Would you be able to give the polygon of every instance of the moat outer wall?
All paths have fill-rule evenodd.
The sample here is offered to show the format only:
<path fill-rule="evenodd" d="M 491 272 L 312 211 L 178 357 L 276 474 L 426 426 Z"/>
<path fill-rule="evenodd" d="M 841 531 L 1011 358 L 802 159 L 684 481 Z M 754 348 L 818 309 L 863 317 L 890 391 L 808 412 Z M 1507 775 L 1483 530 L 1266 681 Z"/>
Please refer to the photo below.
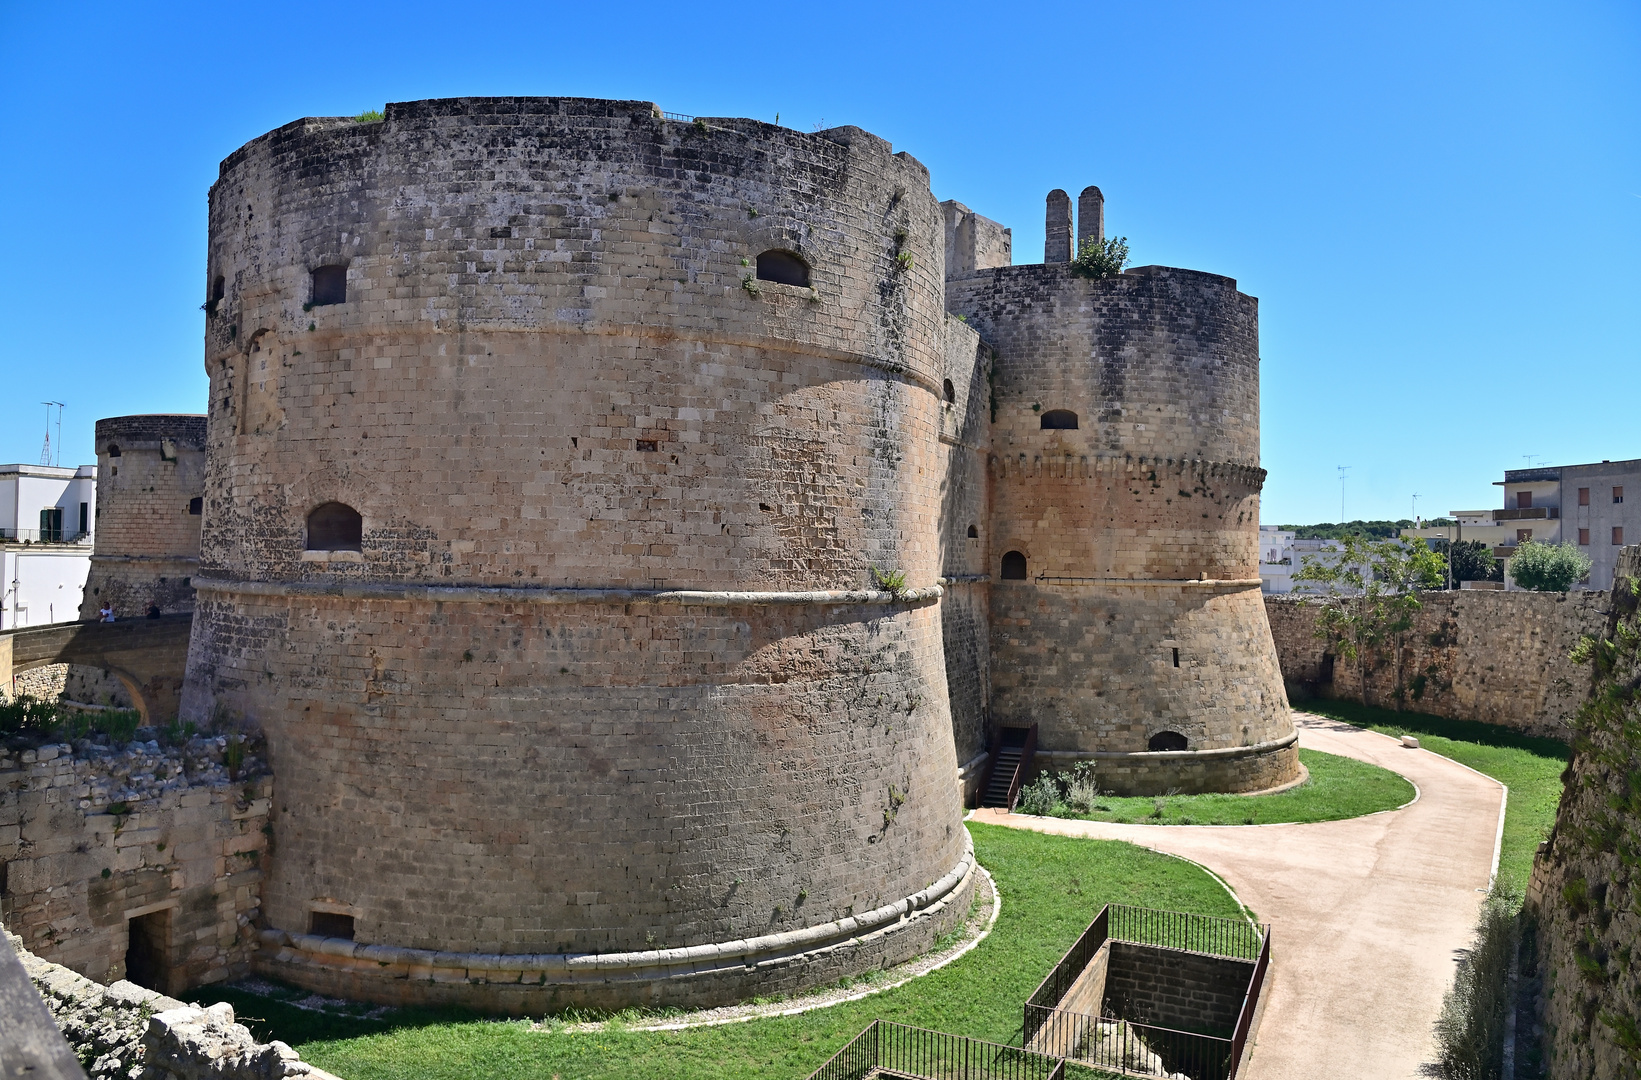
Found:
<path fill-rule="evenodd" d="M 311 120 L 285 126 L 230 156 L 212 193 L 209 279 L 225 291 L 206 332 L 211 409 L 204 539 L 184 719 L 260 728 L 279 784 L 264 897 L 263 968 L 303 985 L 369 1000 L 442 1002 L 517 1013 L 571 1005 L 710 1004 L 819 983 L 914 956 L 965 916 L 974 875 L 958 795 L 939 608 L 943 226 L 922 165 L 856 128 L 806 135 L 745 120 L 665 121 L 648 103 L 496 98 L 389 105 L 385 121 Z M 362 552 L 304 552 L 305 514 L 333 500 L 362 513 Z M 755 281 L 752 261 L 771 247 L 797 251 L 813 269 L 813 289 Z M 347 302 L 311 307 L 310 271 L 345 264 Z M 354 942 L 308 936 L 313 913 L 353 916 Z M 872 570 L 904 574 L 904 591 L 877 589 Z"/>

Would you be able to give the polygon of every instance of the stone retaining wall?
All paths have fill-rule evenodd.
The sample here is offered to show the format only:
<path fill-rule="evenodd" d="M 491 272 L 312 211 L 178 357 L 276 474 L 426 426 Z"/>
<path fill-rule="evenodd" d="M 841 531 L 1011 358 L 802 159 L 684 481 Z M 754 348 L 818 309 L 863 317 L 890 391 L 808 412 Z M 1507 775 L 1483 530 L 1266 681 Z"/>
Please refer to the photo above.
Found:
<path fill-rule="evenodd" d="M 300 1076 L 309 1080 L 338 1080 L 332 1074 L 312 1067 L 284 1042 L 258 1043 L 247 1028 L 236 1022 L 231 1005 L 222 1002 L 206 1008 L 187 1004 L 123 980 L 104 987 L 63 966 L 40 959 L 22 947 L 20 939 L 8 932 L 7 937 L 63 1034 L 93 1080 L 281 1080 Z"/>
<path fill-rule="evenodd" d="M 1401 669 L 1406 709 L 1442 716 L 1482 721 L 1538 735 L 1569 739 L 1567 720 L 1588 690 L 1589 674 L 1566 659 L 1581 637 L 1603 632 L 1609 596 L 1604 592 L 1555 593 L 1455 591 L 1423 594 L 1414 627 L 1406 634 Z M 1338 657 L 1314 631 L 1324 601 L 1267 596 L 1265 606 L 1290 698 L 1323 697 L 1363 701 L 1361 666 Z M 1394 708 L 1397 673 L 1394 658 L 1387 654 L 1370 664 L 1366 682 L 1366 703 Z"/>
<path fill-rule="evenodd" d="M 157 952 L 149 981 L 170 992 L 248 973 L 257 938 L 250 922 L 258 913 L 273 778 L 232 779 L 222 761 L 225 740 L 197 738 L 182 748 L 163 748 L 156 742 L 134 742 L 119 750 L 90 744 L 49 744 L 32 749 L 0 748 L 0 915 L 32 951 L 94 979 L 110 981 L 125 977 L 131 920 L 148 917 L 141 930 L 151 935 Z"/>

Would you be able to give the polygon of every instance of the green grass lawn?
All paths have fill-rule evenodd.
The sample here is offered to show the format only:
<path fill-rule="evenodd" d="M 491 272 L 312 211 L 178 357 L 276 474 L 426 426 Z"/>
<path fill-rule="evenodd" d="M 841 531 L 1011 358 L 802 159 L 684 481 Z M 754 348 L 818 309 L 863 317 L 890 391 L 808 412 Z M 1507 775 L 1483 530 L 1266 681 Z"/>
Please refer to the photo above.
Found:
<path fill-rule="evenodd" d="M 1499 881 L 1519 893 L 1525 890 L 1536 848 L 1553 826 L 1557 804 L 1563 788 L 1561 776 L 1569 758 L 1570 748 L 1559 740 L 1528 736 L 1488 724 L 1368 707 L 1348 701 L 1310 700 L 1300 703 L 1300 709 L 1394 736 L 1412 734 L 1419 738 L 1422 747 L 1466 765 L 1508 785 L 1509 791 L 1500 855 Z"/>
<path fill-rule="evenodd" d="M 1079 813 L 1067 808 L 1053 816 L 1102 821 L 1158 825 L 1242 825 L 1325 821 L 1356 817 L 1401 806 L 1414 798 L 1416 788 L 1402 776 L 1372 764 L 1303 748 L 1298 752 L 1310 775 L 1306 783 L 1288 791 L 1267 795 L 1239 795 L 1211 794 L 1162 797 L 1100 797 L 1091 812 Z"/>
<path fill-rule="evenodd" d="M 1238 916 L 1238 905 L 1216 880 L 1195 865 L 1121 842 L 1073 839 L 971 823 L 978 860 L 993 874 L 1004 903 L 993 933 L 972 951 L 946 967 L 882 994 L 801 1015 L 675 1032 L 637 1032 L 618 1028 L 589 1033 L 533 1032 L 526 1023 L 481 1020 L 445 1014 L 402 1012 L 380 1021 L 319 1014 L 270 999 L 216 987 L 203 987 L 191 996 L 200 1000 L 227 1000 L 262 1039 L 278 1038 L 298 1048 L 307 1061 L 351 1080 L 526 1078 L 572 1080 L 647 1077 L 711 1080 L 726 1078 L 804 1078 L 876 1017 L 1001 1042 L 1019 1044 L 1022 1003 L 1102 905 L 1110 901 L 1220 916 Z"/>

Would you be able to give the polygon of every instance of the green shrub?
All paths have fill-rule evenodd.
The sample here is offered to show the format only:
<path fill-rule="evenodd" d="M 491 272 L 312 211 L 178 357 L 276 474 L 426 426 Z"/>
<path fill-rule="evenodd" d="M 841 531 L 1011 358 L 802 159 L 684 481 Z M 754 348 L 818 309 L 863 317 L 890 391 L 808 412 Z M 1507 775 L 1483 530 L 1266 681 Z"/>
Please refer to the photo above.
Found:
<path fill-rule="evenodd" d="M 37 698 L 27 694 L 19 694 L 13 699 L 0 703 L 0 734 L 17 734 L 28 733 L 46 735 L 53 733 L 62 725 L 63 709 L 58 703 Z"/>
<path fill-rule="evenodd" d="M 1521 588 L 1535 591 L 1564 592 L 1589 574 L 1592 561 L 1573 545 L 1567 543 L 1552 545 L 1529 540 L 1518 545 L 1509 563 L 1510 578 Z"/>
<path fill-rule="evenodd" d="M 1114 238 L 1104 241 L 1088 236 L 1083 242 L 1081 250 L 1071 264 L 1072 273 L 1078 276 L 1097 280 L 1116 276 L 1120 274 L 1129 261 L 1129 250 L 1126 237 Z"/>
<path fill-rule="evenodd" d="M 385 118 L 384 111 L 373 109 L 363 111 L 353 119 L 358 123 L 369 123 L 383 120 Z"/>
<path fill-rule="evenodd" d="M 1019 794 L 1016 808 L 1017 812 L 1039 816 L 1051 816 L 1061 803 L 1060 786 L 1052 774 L 1044 772 L 1029 784 L 1023 786 Z"/>
<path fill-rule="evenodd" d="M 1460 961 L 1452 988 L 1446 994 L 1436 1023 L 1437 1057 L 1431 1073 L 1447 1080 L 1482 1080 L 1500 1075 L 1506 1019 L 1510 1006 L 1506 979 L 1520 938 L 1516 914 L 1521 905 L 1521 896 L 1504 886 L 1496 886 L 1483 905 L 1471 948 Z"/>

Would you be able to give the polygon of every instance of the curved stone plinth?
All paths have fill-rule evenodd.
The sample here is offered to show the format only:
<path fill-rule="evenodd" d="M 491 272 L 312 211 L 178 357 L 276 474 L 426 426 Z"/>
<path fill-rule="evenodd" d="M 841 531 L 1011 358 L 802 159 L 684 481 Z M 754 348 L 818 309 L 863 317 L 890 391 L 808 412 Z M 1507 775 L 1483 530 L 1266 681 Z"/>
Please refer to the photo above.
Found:
<path fill-rule="evenodd" d="M 521 954 L 459 953 L 376 945 L 272 929 L 262 931 L 257 967 L 262 972 L 320 992 L 387 1004 L 457 1004 L 515 1015 L 548 1013 L 567 1008 L 617 1008 L 637 1000 L 654 1006 L 709 1007 L 749 997 L 796 990 L 867 968 L 891 967 L 925 952 L 966 916 L 975 884 L 976 867 L 971 846 L 956 867 L 923 891 L 863 914 L 801 929 L 738 940 L 679 948 L 600 954 Z"/>

